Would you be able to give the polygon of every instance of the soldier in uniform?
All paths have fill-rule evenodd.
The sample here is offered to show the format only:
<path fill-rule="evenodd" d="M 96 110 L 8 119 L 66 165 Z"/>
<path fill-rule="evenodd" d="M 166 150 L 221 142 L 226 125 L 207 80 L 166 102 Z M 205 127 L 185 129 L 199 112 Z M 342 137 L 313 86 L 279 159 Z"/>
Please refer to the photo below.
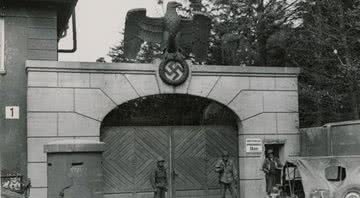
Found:
<path fill-rule="evenodd" d="M 267 157 L 264 162 L 262 168 L 265 174 L 266 184 L 266 191 L 269 196 L 275 186 L 276 187 L 277 178 L 280 170 L 282 166 L 280 160 L 276 157 L 274 156 L 272 148 L 267 151 Z"/>
<path fill-rule="evenodd" d="M 152 173 L 150 180 L 152 187 L 154 190 L 154 198 L 165 198 L 165 193 L 167 190 L 168 183 L 167 179 L 167 175 L 166 170 L 164 165 L 165 161 L 163 158 L 159 157 L 157 161 L 157 166 L 153 172 Z"/>
<path fill-rule="evenodd" d="M 222 198 L 225 198 L 226 190 L 228 188 L 233 198 L 237 198 L 236 187 L 236 182 L 238 177 L 237 174 L 237 170 L 235 164 L 233 160 L 229 159 L 229 153 L 226 151 L 224 151 L 221 159 L 216 163 L 215 170 L 219 175 L 220 193 Z"/>

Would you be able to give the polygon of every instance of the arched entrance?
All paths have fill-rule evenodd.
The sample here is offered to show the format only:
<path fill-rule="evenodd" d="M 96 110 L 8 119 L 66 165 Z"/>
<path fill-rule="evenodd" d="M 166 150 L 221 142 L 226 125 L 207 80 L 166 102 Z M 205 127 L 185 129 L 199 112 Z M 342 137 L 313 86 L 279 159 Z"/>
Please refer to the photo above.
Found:
<path fill-rule="evenodd" d="M 260 171 L 264 157 L 263 152 L 247 152 L 246 140 L 255 138 L 263 143 L 263 150 L 269 144 L 279 143 L 283 144 L 283 152 L 284 158 L 299 155 L 298 105 L 297 76 L 299 72 L 299 68 L 219 66 L 209 65 L 191 65 L 191 74 L 185 83 L 176 87 L 165 84 L 158 76 L 158 64 L 153 64 L 57 62 L 49 61 L 26 61 L 27 78 L 27 168 L 29 177 L 32 181 L 31 195 L 38 198 L 46 198 L 48 190 L 54 186 L 48 186 L 47 157 L 44 152 L 44 145 L 55 141 L 79 139 L 83 140 L 100 141 L 100 127 L 102 123 L 102 140 L 104 140 L 104 128 L 112 126 L 103 124 L 110 118 L 103 119 L 114 109 L 123 109 L 128 101 L 133 102 L 140 97 L 162 94 L 172 94 L 179 93 L 194 96 L 205 97 L 198 99 L 204 101 L 217 101 L 235 112 L 238 118 L 238 140 L 239 150 L 238 157 L 235 161 L 239 163 L 239 179 L 240 197 L 265 197 L 265 182 L 263 172 Z M 124 196 L 106 194 L 106 198 L 133 197 L 132 194 L 151 194 L 149 190 L 136 190 L 136 175 L 132 171 L 138 171 L 134 148 L 127 159 L 119 162 L 133 162 L 135 168 L 129 170 L 131 177 L 129 182 L 134 185 L 126 191 L 122 191 Z M 114 147 L 128 145 L 132 148 L 139 147 L 135 141 L 126 140 L 124 145 L 115 140 Z M 111 178 L 116 188 L 126 186 L 124 183 L 117 184 L 116 178 Z M 142 120 L 143 126 L 159 127 Z M 211 194 L 211 186 L 206 184 L 204 188 Z M 167 126 L 173 126 L 178 123 L 166 122 Z M 217 122 L 205 122 L 207 127 Z M 190 104 L 195 101 L 196 97 L 190 97 Z M 211 170 L 209 166 L 213 179 L 217 175 Z M 186 103 L 181 100 L 175 106 Z M 127 126 L 134 126 L 133 122 L 128 122 Z M 181 126 L 196 124 L 180 123 Z M 116 158 L 118 153 L 114 152 L 112 158 Z M 144 110 L 142 114 L 152 112 Z M 127 156 L 120 152 L 119 156 Z M 191 197 L 197 197 L 202 195 L 195 195 Z M 219 197 L 210 195 L 206 197 Z"/>
<path fill-rule="evenodd" d="M 232 158 L 237 164 L 238 144 L 237 116 L 227 107 L 209 99 L 183 94 L 164 94 L 142 97 L 125 103 L 112 110 L 104 119 L 101 125 L 101 140 L 107 145 L 103 155 L 104 165 L 105 197 L 115 195 L 119 197 L 128 197 L 134 195 L 138 197 L 152 197 L 152 189 L 150 183 L 150 174 L 155 167 L 157 158 L 161 157 L 165 159 L 169 177 L 170 188 L 168 193 L 172 193 L 173 197 L 210 197 L 219 195 L 218 176 L 214 169 L 216 161 L 220 158 L 222 151 L 226 150 L 230 152 Z"/>

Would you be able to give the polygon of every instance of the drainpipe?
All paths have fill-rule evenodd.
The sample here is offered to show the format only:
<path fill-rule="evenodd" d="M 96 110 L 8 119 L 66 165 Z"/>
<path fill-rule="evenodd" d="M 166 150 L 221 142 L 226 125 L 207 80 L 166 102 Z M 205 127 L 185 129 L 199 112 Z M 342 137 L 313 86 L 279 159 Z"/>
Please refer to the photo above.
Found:
<path fill-rule="evenodd" d="M 76 17 L 75 10 L 74 8 L 72 15 L 72 23 L 73 39 L 73 48 L 71 49 L 58 49 L 58 53 L 74 53 L 77 49 L 77 36 L 76 21 Z"/>

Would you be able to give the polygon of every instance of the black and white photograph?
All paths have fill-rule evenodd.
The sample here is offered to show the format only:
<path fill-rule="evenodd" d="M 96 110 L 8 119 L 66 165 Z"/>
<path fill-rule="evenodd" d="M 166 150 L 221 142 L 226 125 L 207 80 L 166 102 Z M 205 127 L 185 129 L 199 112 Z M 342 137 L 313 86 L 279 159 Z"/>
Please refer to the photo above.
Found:
<path fill-rule="evenodd" d="M 360 198 L 360 0 L 0 0 L 0 198 Z"/>

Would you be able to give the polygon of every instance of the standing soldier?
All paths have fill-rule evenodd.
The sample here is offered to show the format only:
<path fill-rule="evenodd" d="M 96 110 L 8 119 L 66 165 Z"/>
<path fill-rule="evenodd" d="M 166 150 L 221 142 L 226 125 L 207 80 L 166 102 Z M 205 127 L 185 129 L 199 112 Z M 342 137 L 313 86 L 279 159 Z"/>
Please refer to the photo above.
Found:
<path fill-rule="evenodd" d="M 153 172 L 152 173 L 150 180 L 152 187 L 154 190 L 154 198 L 165 198 L 165 193 L 167 190 L 167 186 L 168 184 L 167 179 L 167 175 L 166 170 L 164 165 L 165 161 L 163 158 L 159 157 L 157 161 L 157 166 Z"/>
<path fill-rule="evenodd" d="M 264 162 L 262 168 L 265 174 L 266 184 L 266 191 L 269 196 L 273 189 L 276 185 L 279 169 L 281 169 L 282 166 L 279 159 L 278 158 L 274 156 L 272 148 L 267 151 L 267 157 Z"/>
<path fill-rule="evenodd" d="M 236 198 L 237 196 L 236 190 L 237 172 L 235 164 L 233 160 L 229 159 L 229 153 L 226 151 L 224 151 L 222 157 L 217 163 L 215 167 L 215 171 L 220 174 L 219 175 L 220 193 L 222 198 L 225 198 L 226 190 L 228 188 L 233 198 Z"/>

